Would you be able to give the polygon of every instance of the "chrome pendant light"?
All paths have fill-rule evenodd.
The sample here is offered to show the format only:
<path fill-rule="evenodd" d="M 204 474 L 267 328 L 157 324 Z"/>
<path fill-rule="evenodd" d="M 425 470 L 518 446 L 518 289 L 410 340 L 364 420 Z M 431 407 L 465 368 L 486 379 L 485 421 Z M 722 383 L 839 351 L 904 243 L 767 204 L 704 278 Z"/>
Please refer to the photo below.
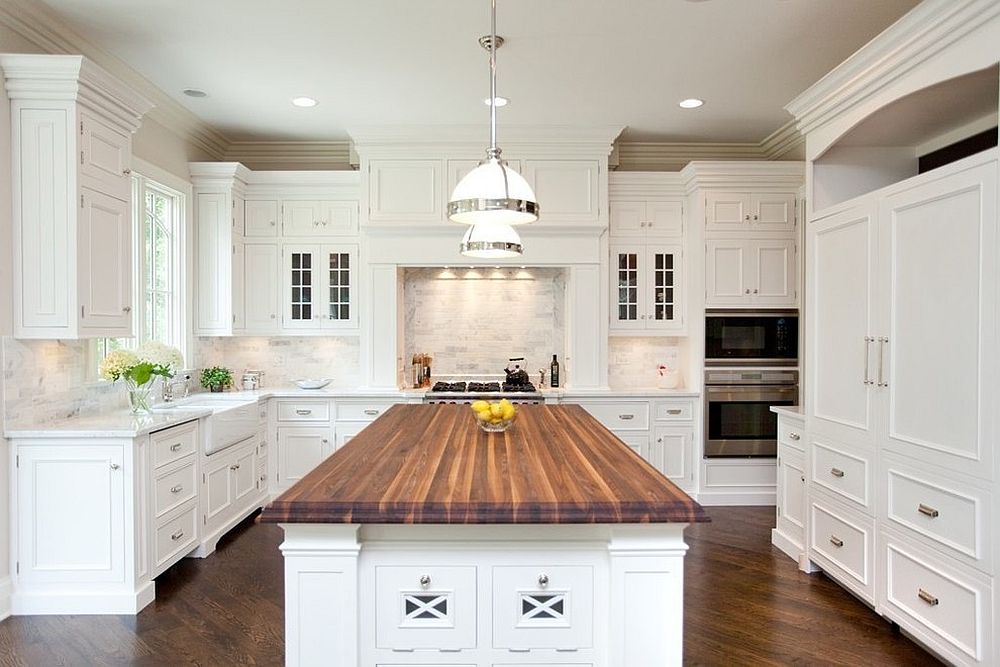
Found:
<path fill-rule="evenodd" d="M 522 255 L 523 249 L 519 235 L 511 225 L 496 224 L 494 225 L 471 225 L 466 232 L 461 243 L 461 252 L 463 256 L 485 259 L 498 259 L 516 257 Z"/>
<path fill-rule="evenodd" d="M 496 36 L 496 0 L 491 0 L 491 35 L 480 39 L 480 44 L 490 50 L 490 146 L 486 152 L 486 158 L 457 184 L 448 203 L 448 215 L 452 221 L 476 226 L 517 225 L 533 222 L 538 219 L 539 207 L 532 189 L 525 179 L 501 160 L 501 150 L 496 144 L 496 50 L 504 41 Z"/>

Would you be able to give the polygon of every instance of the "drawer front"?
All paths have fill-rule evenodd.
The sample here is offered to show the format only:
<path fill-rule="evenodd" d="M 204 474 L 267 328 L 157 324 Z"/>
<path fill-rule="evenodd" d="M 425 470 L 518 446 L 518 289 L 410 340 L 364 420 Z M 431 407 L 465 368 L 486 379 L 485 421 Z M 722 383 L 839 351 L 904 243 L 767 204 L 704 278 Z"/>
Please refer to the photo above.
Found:
<path fill-rule="evenodd" d="M 365 421 L 373 421 L 386 412 L 395 403 L 389 402 L 343 403 L 338 402 L 337 407 L 337 420 Z"/>
<path fill-rule="evenodd" d="M 692 401 L 688 400 L 671 400 L 667 401 L 655 401 L 653 404 L 654 420 L 658 421 L 692 421 L 694 417 L 694 406 Z"/>
<path fill-rule="evenodd" d="M 814 442 L 811 478 L 815 483 L 842 497 L 857 503 L 866 508 L 871 508 L 869 489 L 870 485 L 870 466 L 868 460 L 863 457 L 843 451 L 822 443 Z"/>
<path fill-rule="evenodd" d="M 278 402 L 277 409 L 277 420 L 285 422 L 330 422 L 330 402 L 325 400 L 283 400 Z"/>
<path fill-rule="evenodd" d="M 171 472 L 158 476 L 155 481 L 155 498 L 154 502 L 155 516 L 159 518 L 188 501 L 196 497 L 197 491 L 195 461 L 193 457 L 190 462 Z"/>
<path fill-rule="evenodd" d="M 983 548 L 988 542 L 989 523 L 987 519 L 990 504 L 988 494 L 968 486 L 959 489 L 929 482 L 919 476 L 894 468 L 890 462 L 886 470 L 888 495 L 887 508 L 888 519 L 916 532 L 977 561 L 988 557 L 988 551 Z"/>
<path fill-rule="evenodd" d="M 493 568 L 493 647 L 499 649 L 520 650 L 543 649 L 573 650 L 593 647 L 594 581 L 594 569 L 586 566 L 540 566 L 497 566 Z"/>
<path fill-rule="evenodd" d="M 779 416 L 778 421 L 778 442 L 803 452 L 806 441 L 804 424 Z"/>
<path fill-rule="evenodd" d="M 198 432 L 197 421 L 154 433 L 150 436 L 153 454 L 154 466 L 158 468 L 173 462 L 198 451 Z"/>
<path fill-rule="evenodd" d="M 870 597 L 870 588 L 872 580 L 873 529 L 870 521 L 861 521 L 854 518 L 847 518 L 846 514 L 825 505 L 812 502 L 810 506 L 810 548 L 835 566 L 854 581 L 855 586 L 865 589 Z"/>
<path fill-rule="evenodd" d="M 985 655 L 984 644 L 990 639 L 983 636 L 992 626 L 990 619 L 992 607 L 988 585 L 941 565 L 937 560 L 921 555 L 919 551 L 889 538 L 885 546 L 886 568 L 886 600 L 895 617 L 902 613 L 901 625 L 905 627 L 915 625 L 918 634 L 930 633 L 930 644 L 944 644 L 944 648 L 959 652 L 963 658 L 979 661 L 990 661 Z"/>
<path fill-rule="evenodd" d="M 649 427 L 649 404 L 645 402 L 634 402 L 610 403 L 585 403 L 580 405 L 609 429 L 621 431 L 646 431 Z"/>
<path fill-rule="evenodd" d="M 192 549 L 197 541 L 197 503 L 192 502 L 189 508 L 177 516 L 165 522 L 156 529 L 155 546 L 155 555 L 156 569 L 160 570 L 165 564 L 178 555 L 186 553 Z"/>
<path fill-rule="evenodd" d="M 477 572 L 474 566 L 453 566 L 407 567 L 381 566 L 376 568 L 376 648 L 399 650 L 427 649 L 452 650 L 472 649 L 476 647 L 477 599 Z"/>

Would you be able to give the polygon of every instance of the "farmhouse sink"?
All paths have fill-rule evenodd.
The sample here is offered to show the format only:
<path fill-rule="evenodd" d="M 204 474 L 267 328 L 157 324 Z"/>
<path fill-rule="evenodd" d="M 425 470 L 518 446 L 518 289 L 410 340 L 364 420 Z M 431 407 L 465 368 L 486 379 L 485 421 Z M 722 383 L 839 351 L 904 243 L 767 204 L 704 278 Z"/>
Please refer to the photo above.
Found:
<path fill-rule="evenodd" d="M 154 411 L 170 412 L 188 410 L 211 410 L 212 414 L 204 420 L 203 446 L 205 455 L 210 455 L 257 435 L 259 414 L 257 399 L 248 399 L 206 394 L 193 396 L 176 402 L 155 406 Z"/>

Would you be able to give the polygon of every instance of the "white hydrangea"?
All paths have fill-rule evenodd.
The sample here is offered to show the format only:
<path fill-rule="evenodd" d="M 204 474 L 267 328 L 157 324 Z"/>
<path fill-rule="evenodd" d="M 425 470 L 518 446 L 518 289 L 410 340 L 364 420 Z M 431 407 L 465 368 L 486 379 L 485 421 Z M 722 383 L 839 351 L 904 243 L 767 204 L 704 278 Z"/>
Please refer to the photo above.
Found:
<path fill-rule="evenodd" d="M 140 346 L 136 352 L 138 359 L 142 362 L 146 362 L 151 364 L 155 367 L 159 367 L 170 372 L 174 372 L 183 368 L 184 361 L 181 353 L 177 348 L 155 341 L 147 341 Z"/>
<path fill-rule="evenodd" d="M 113 381 L 126 376 L 132 368 L 139 363 L 139 359 L 137 355 L 130 350 L 124 349 L 118 349 L 107 354 L 101 363 L 100 368 L 100 375 L 105 379 Z"/>

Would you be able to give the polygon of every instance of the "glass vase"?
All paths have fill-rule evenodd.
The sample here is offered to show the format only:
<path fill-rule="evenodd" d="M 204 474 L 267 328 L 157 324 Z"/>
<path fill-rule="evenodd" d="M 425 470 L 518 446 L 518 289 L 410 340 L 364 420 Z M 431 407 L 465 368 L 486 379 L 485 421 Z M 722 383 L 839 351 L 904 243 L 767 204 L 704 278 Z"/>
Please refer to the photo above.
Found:
<path fill-rule="evenodd" d="M 140 385 L 130 379 L 126 379 L 126 385 L 130 410 L 133 415 L 144 416 L 152 413 L 151 404 L 151 397 L 152 381 Z"/>

